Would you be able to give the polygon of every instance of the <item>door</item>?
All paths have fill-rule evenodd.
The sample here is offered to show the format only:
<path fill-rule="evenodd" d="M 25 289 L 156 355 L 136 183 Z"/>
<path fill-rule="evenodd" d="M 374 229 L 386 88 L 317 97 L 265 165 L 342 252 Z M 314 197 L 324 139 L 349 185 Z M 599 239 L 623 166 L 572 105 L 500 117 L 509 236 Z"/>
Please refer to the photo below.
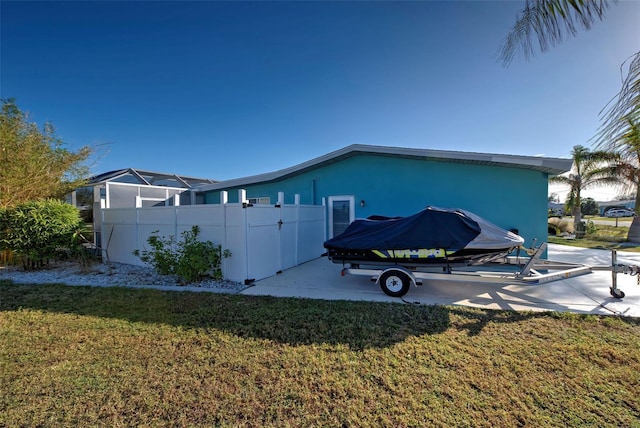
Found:
<path fill-rule="evenodd" d="M 351 195 L 345 196 L 331 196 L 328 198 L 329 220 L 329 239 L 339 235 L 344 232 L 349 225 L 355 218 L 355 197 Z"/>

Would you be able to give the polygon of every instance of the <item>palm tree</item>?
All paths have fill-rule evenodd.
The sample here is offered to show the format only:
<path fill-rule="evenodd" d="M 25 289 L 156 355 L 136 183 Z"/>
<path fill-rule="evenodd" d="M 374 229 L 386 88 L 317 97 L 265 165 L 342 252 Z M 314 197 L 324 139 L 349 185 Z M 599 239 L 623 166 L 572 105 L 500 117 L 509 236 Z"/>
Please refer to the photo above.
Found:
<path fill-rule="evenodd" d="M 635 192 L 635 210 L 636 214 L 640 214 L 640 126 L 639 122 L 627 117 L 620 125 L 619 130 L 611 140 L 602 141 L 597 145 L 601 149 L 616 153 L 619 157 L 618 161 L 611 166 L 611 174 L 619 179 L 623 186 L 622 192 Z M 627 239 L 633 242 L 640 242 L 640 217 L 636 216 L 629 231 Z"/>
<path fill-rule="evenodd" d="M 533 58 L 536 50 L 532 41 L 533 35 L 537 36 L 539 49 L 544 52 L 561 43 L 566 36 L 576 36 L 578 24 L 588 31 L 597 20 L 602 20 L 611 1 L 602 0 L 526 0 L 524 8 L 518 16 L 516 21 L 507 36 L 499 54 L 499 60 L 504 66 L 508 66 L 517 54 L 527 60 Z M 617 0 L 612 1 L 617 4 Z"/>
<path fill-rule="evenodd" d="M 568 175 L 562 175 L 551 177 L 549 182 L 568 185 L 570 189 L 568 197 L 568 203 L 572 208 L 572 214 L 574 218 L 574 231 L 579 231 L 581 222 L 581 192 L 591 187 L 618 183 L 617 177 L 612 173 L 611 166 L 611 162 L 617 161 L 619 156 L 615 153 L 607 151 L 591 151 L 587 148 L 580 145 L 575 145 L 571 153 L 573 161 L 572 168 Z"/>
<path fill-rule="evenodd" d="M 568 36 L 576 36 L 579 25 L 588 31 L 594 23 L 603 19 L 610 4 L 619 2 L 616 0 L 526 0 L 525 7 L 517 17 L 516 22 L 508 33 L 499 55 L 499 60 L 507 67 L 517 55 L 527 60 L 533 57 L 536 49 L 532 40 L 536 36 L 540 50 L 544 52 L 560 43 Z M 599 146 L 609 146 L 610 142 L 623 140 L 629 131 L 629 123 L 640 124 L 640 50 L 627 59 L 621 66 L 622 87 L 600 113 L 602 123 L 595 138 Z"/>
<path fill-rule="evenodd" d="M 539 49 L 543 52 L 560 43 L 568 36 L 576 36 L 578 25 L 588 31 L 594 23 L 603 19 L 610 4 L 619 2 L 616 0 L 526 0 L 525 7 L 518 16 L 514 25 L 508 34 L 499 54 L 499 60 L 507 67 L 518 54 L 527 61 L 535 55 L 535 49 L 531 39 L 537 37 Z M 638 139 L 638 125 L 640 121 L 640 50 L 629 57 L 621 66 L 622 85 L 620 90 L 600 112 L 601 125 L 595 137 L 596 148 L 616 151 L 620 157 L 620 162 L 610 173 L 618 176 L 623 181 L 636 188 L 636 213 L 640 213 L 640 193 L 637 189 L 640 184 L 640 155 Z M 635 217 L 629 232 L 628 240 L 640 243 L 640 216 Z"/>
<path fill-rule="evenodd" d="M 622 142 L 628 140 L 629 134 L 636 127 L 635 135 L 637 136 L 637 127 L 640 122 L 640 52 L 637 53 L 628 58 L 621 66 L 621 76 L 625 73 L 625 67 L 627 67 L 626 75 L 623 79 L 621 90 L 605 107 L 600 113 L 602 124 L 597 134 L 594 138 L 600 146 L 618 145 Z"/>

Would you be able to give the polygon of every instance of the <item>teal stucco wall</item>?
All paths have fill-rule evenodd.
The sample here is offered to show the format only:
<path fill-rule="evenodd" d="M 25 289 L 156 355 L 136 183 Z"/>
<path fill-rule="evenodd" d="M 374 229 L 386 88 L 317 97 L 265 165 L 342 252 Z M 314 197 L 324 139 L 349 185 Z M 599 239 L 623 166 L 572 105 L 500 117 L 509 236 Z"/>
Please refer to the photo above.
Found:
<path fill-rule="evenodd" d="M 459 208 L 471 211 L 505 229 L 517 228 L 526 241 L 524 245 L 531 245 L 534 238 L 541 242 L 546 241 L 547 231 L 547 174 L 529 169 L 438 161 L 365 154 L 359 154 L 274 182 L 243 186 L 247 193 L 247 197 L 271 197 L 272 204 L 276 202 L 278 192 L 285 192 L 285 204 L 294 203 L 294 194 L 299 194 L 302 204 L 321 204 L 323 198 L 340 195 L 353 195 L 356 201 L 355 218 L 362 218 L 374 214 L 390 216 L 404 216 L 412 214 L 430 205 L 446 208 Z M 205 194 L 205 203 L 219 203 L 219 191 L 212 191 Z M 229 202 L 238 202 L 237 188 L 227 188 Z M 358 204 L 362 199 L 366 202 L 364 208 Z"/>

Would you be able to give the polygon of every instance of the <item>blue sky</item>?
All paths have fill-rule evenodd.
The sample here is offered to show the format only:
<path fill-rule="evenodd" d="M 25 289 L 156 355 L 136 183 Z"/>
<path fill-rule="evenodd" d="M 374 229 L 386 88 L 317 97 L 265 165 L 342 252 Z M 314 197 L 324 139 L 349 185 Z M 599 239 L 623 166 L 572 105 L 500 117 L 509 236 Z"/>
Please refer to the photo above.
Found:
<path fill-rule="evenodd" d="M 524 1 L 320 2 L 1 2 L 0 97 L 11 97 L 39 123 L 51 121 L 71 150 L 84 145 L 97 146 L 101 154 L 92 169 L 96 173 L 128 167 L 219 179 L 228 179 L 282 169 L 354 143 L 481 152 L 568 157 L 574 144 L 588 145 L 599 125 L 598 113 L 620 88 L 620 64 L 640 47 L 640 1 L 623 1 L 611 7 L 605 20 L 528 62 L 516 62 L 506 69 L 495 60 L 498 49 Z"/>

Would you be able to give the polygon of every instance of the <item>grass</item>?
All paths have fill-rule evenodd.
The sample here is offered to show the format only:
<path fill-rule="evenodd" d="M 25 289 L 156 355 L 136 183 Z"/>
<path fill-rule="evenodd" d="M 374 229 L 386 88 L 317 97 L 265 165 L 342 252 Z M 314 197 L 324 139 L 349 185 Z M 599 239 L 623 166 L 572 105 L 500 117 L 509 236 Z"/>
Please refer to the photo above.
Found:
<path fill-rule="evenodd" d="M 632 252 L 640 252 L 640 247 L 636 245 L 630 245 L 623 242 L 613 242 L 610 240 L 605 240 L 591 239 L 588 237 L 580 239 L 569 239 L 557 236 L 548 236 L 548 242 L 550 243 L 571 246 L 584 248 L 609 250 L 614 249 Z"/>
<path fill-rule="evenodd" d="M 610 222 L 615 225 L 616 218 L 600 216 L 596 216 L 588 215 L 583 217 L 586 220 L 605 220 Z M 619 224 L 626 223 L 630 224 L 633 220 L 633 217 L 618 217 Z M 572 219 L 574 217 L 568 217 Z"/>
<path fill-rule="evenodd" d="M 640 426 L 640 319 L 550 313 L 522 313 L 439 306 L 293 299 L 114 288 L 0 284 L 0 426 L 481 426 Z"/>
<path fill-rule="evenodd" d="M 585 237 L 580 239 L 567 239 L 561 236 L 548 235 L 548 242 L 552 243 L 585 248 L 600 249 L 615 249 L 634 252 L 640 252 L 640 246 L 634 243 L 627 242 L 627 237 L 632 218 L 621 218 L 617 227 L 610 218 L 605 220 L 612 221 L 611 225 L 598 224 L 594 224 L 588 229 Z M 600 220 L 605 219 L 602 217 L 588 217 L 585 221 Z M 572 223 L 571 218 L 564 220 Z"/>

